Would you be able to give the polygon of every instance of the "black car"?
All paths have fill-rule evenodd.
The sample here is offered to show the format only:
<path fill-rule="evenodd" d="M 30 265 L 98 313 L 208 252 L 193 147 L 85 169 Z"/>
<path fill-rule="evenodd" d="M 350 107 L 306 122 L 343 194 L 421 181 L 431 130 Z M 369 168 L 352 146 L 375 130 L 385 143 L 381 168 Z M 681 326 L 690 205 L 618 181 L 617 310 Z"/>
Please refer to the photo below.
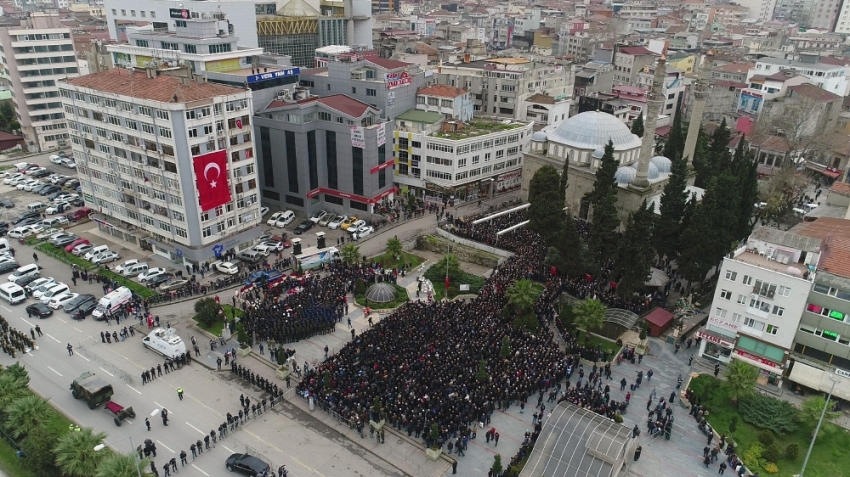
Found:
<path fill-rule="evenodd" d="M 15 270 L 21 266 L 15 261 L 6 261 L 4 262 L 0 262 L 0 273 L 5 273 L 10 271 Z"/>
<path fill-rule="evenodd" d="M 52 242 L 55 246 L 59 247 L 63 247 L 78 239 L 79 237 L 71 235 Z"/>
<path fill-rule="evenodd" d="M 47 176 L 51 174 L 50 170 L 45 169 L 41 169 L 31 174 L 31 177 L 35 178 L 39 178 Z"/>
<path fill-rule="evenodd" d="M 158 275 L 151 279 L 146 281 L 146 285 L 150 288 L 156 288 L 160 285 L 173 278 L 174 278 L 174 275 L 170 273 L 165 273 Z"/>
<path fill-rule="evenodd" d="M 306 220 L 304 221 L 298 225 L 294 232 L 297 236 L 311 229 L 315 224 L 310 220 Z"/>
<path fill-rule="evenodd" d="M 11 220 L 12 225 L 17 225 L 21 223 L 23 221 L 30 218 L 38 218 L 39 214 L 36 212 L 25 212 L 16 217 Z"/>
<path fill-rule="evenodd" d="M 63 194 L 65 194 L 65 192 L 61 190 L 61 187 L 60 190 L 58 190 L 54 192 L 47 195 L 47 200 L 52 201 L 57 197 Z M 57 186 L 61 185 L 57 183 Z"/>
<path fill-rule="evenodd" d="M 24 219 L 17 223 L 17 226 L 21 227 L 24 226 L 29 225 L 33 225 L 41 222 L 41 218 L 37 216 L 33 217 L 29 217 Z"/>
<path fill-rule="evenodd" d="M 40 302 L 26 306 L 26 310 L 28 317 L 35 316 L 41 318 L 47 318 L 53 314 L 53 310 L 45 304 Z"/>
<path fill-rule="evenodd" d="M 39 195 L 44 196 L 60 191 L 61 189 L 60 187 L 56 185 L 50 184 L 51 185 L 47 185 L 40 190 L 39 191 Z"/>
<path fill-rule="evenodd" d="M 270 470 L 270 465 L 256 457 L 246 454 L 237 453 L 233 454 L 226 460 L 225 465 L 228 471 L 241 473 L 242 475 L 255 476 L 263 475 L 263 473 Z"/>
<path fill-rule="evenodd" d="M 82 207 L 86 204 L 85 203 L 83 199 L 79 197 L 72 199 L 70 202 L 71 205 L 75 207 Z"/>
<path fill-rule="evenodd" d="M 11 199 L 5 198 L 0 198 L 0 205 L 6 208 L 13 208 L 15 204 L 14 203 Z"/>
<path fill-rule="evenodd" d="M 85 302 L 80 305 L 74 313 L 75 318 L 83 319 L 89 315 L 94 311 L 98 304 L 97 300 L 91 300 Z"/>
<path fill-rule="evenodd" d="M 25 275 L 12 282 L 24 288 L 27 284 L 28 285 L 38 278 L 42 278 L 38 275 Z"/>
<path fill-rule="evenodd" d="M 66 313 L 72 313 L 82 306 L 85 303 L 89 301 L 96 301 L 96 296 L 89 294 L 82 294 L 66 303 L 63 308 Z"/>
<path fill-rule="evenodd" d="M 73 189 L 80 185 L 80 181 L 76 178 L 72 178 L 72 179 L 68 181 L 63 184 L 63 187 L 71 188 Z"/>

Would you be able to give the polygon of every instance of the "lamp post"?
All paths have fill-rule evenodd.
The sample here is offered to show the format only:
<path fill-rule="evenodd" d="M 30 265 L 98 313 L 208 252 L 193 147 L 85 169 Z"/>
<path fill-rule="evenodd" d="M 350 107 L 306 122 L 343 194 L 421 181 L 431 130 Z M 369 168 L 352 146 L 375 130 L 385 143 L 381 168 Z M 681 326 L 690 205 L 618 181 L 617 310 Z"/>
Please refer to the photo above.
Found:
<path fill-rule="evenodd" d="M 813 435 L 799 475 L 799 477 L 803 477 L 816 439 L 820 429 L 834 389 L 839 380 L 830 376 L 830 379 L 833 383 L 826 399 L 825 404 L 817 424 Z"/>
<path fill-rule="evenodd" d="M 141 471 L 139 465 L 140 463 L 138 459 L 136 450 L 133 444 L 132 435 L 144 426 L 144 422 L 126 437 L 118 440 L 128 439 L 130 443 L 131 447 L 131 454 L 133 457 L 138 476 L 138 477 L 142 477 Z M 106 444 L 101 443 L 97 445 L 93 448 L 96 452 L 106 448 Z M 151 417 L 155 417 L 160 411 L 159 409 L 154 409 L 150 414 Z"/>

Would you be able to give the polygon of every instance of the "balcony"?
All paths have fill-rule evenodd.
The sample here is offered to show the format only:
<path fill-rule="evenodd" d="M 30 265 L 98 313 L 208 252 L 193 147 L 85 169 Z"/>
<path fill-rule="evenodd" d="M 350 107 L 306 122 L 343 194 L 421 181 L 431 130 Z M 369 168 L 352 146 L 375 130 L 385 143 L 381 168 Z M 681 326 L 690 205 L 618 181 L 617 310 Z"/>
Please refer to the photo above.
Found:
<path fill-rule="evenodd" d="M 734 258 L 736 260 L 766 269 L 809 281 L 810 283 L 814 278 L 814 273 L 811 273 L 806 265 L 795 263 L 780 263 L 774 258 L 763 255 L 756 251 L 751 251 L 744 248 L 737 250 Z"/>

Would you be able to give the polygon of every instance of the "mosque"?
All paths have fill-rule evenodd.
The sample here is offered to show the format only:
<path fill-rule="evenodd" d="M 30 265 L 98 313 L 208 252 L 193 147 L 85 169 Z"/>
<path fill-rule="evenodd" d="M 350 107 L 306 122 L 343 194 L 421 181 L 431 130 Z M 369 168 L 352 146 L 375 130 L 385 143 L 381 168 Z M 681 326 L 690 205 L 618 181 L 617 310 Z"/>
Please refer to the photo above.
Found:
<path fill-rule="evenodd" d="M 592 209 L 588 197 L 594 186 L 596 170 L 599 166 L 609 139 L 613 144 L 615 158 L 620 165 L 615 175 L 618 188 L 617 205 L 622 225 L 626 222 L 630 213 L 638 209 L 644 200 L 655 207 L 655 213 L 660 213 L 660 199 L 671 172 L 671 161 L 666 157 L 655 155 L 655 136 L 649 131 L 655 131 L 655 124 L 663 99 L 660 91 L 665 69 L 665 58 L 661 57 L 656 71 L 645 120 L 645 134 L 643 139 L 631 133 L 627 125 L 613 115 L 598 111 L 584 112 L 568 119 L 555 128 L 541 130 L 534 133 L 531 139 L 530 151 L 524 154 L 522 193 L 523 200 L 527 200 L 530 180 L 541 166 L 550 165 L 560 172 L 567 160 L 569 177 L 564 204 L 575 217 L 592 221 Z M 702 189 L 688 186 L 688 193 L 696 193 L 698 200 L 702 195 Z"/>

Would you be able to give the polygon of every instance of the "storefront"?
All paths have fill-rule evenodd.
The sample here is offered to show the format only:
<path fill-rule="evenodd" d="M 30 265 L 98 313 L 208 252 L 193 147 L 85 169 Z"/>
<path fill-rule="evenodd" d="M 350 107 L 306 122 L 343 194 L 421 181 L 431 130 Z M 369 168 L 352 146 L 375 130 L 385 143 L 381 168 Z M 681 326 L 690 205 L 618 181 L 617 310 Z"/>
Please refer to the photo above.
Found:
<path fill-rule="evenodd" d="M 784 367 L 781 363 L 777 363 L 771 360 L 748 352 L 741 349 L 735 349 L 732 357 L 752 365 L 759 369 L 760 373 L 756 380 L 756 384 L 763 385 L 769 385 L 781 387 L 782 383 L 782 375 L 784 371 Z"/>
<path fill-rule="evenodd" d="M 734 337 L 729 338 L 705 328 L 698 331 L 697 336 L 701 341 L 699 352 L 699 356 L 703 358 L 720 362 L 725 364 L 731 362 L 731 355 L 734 348 Z"/>

